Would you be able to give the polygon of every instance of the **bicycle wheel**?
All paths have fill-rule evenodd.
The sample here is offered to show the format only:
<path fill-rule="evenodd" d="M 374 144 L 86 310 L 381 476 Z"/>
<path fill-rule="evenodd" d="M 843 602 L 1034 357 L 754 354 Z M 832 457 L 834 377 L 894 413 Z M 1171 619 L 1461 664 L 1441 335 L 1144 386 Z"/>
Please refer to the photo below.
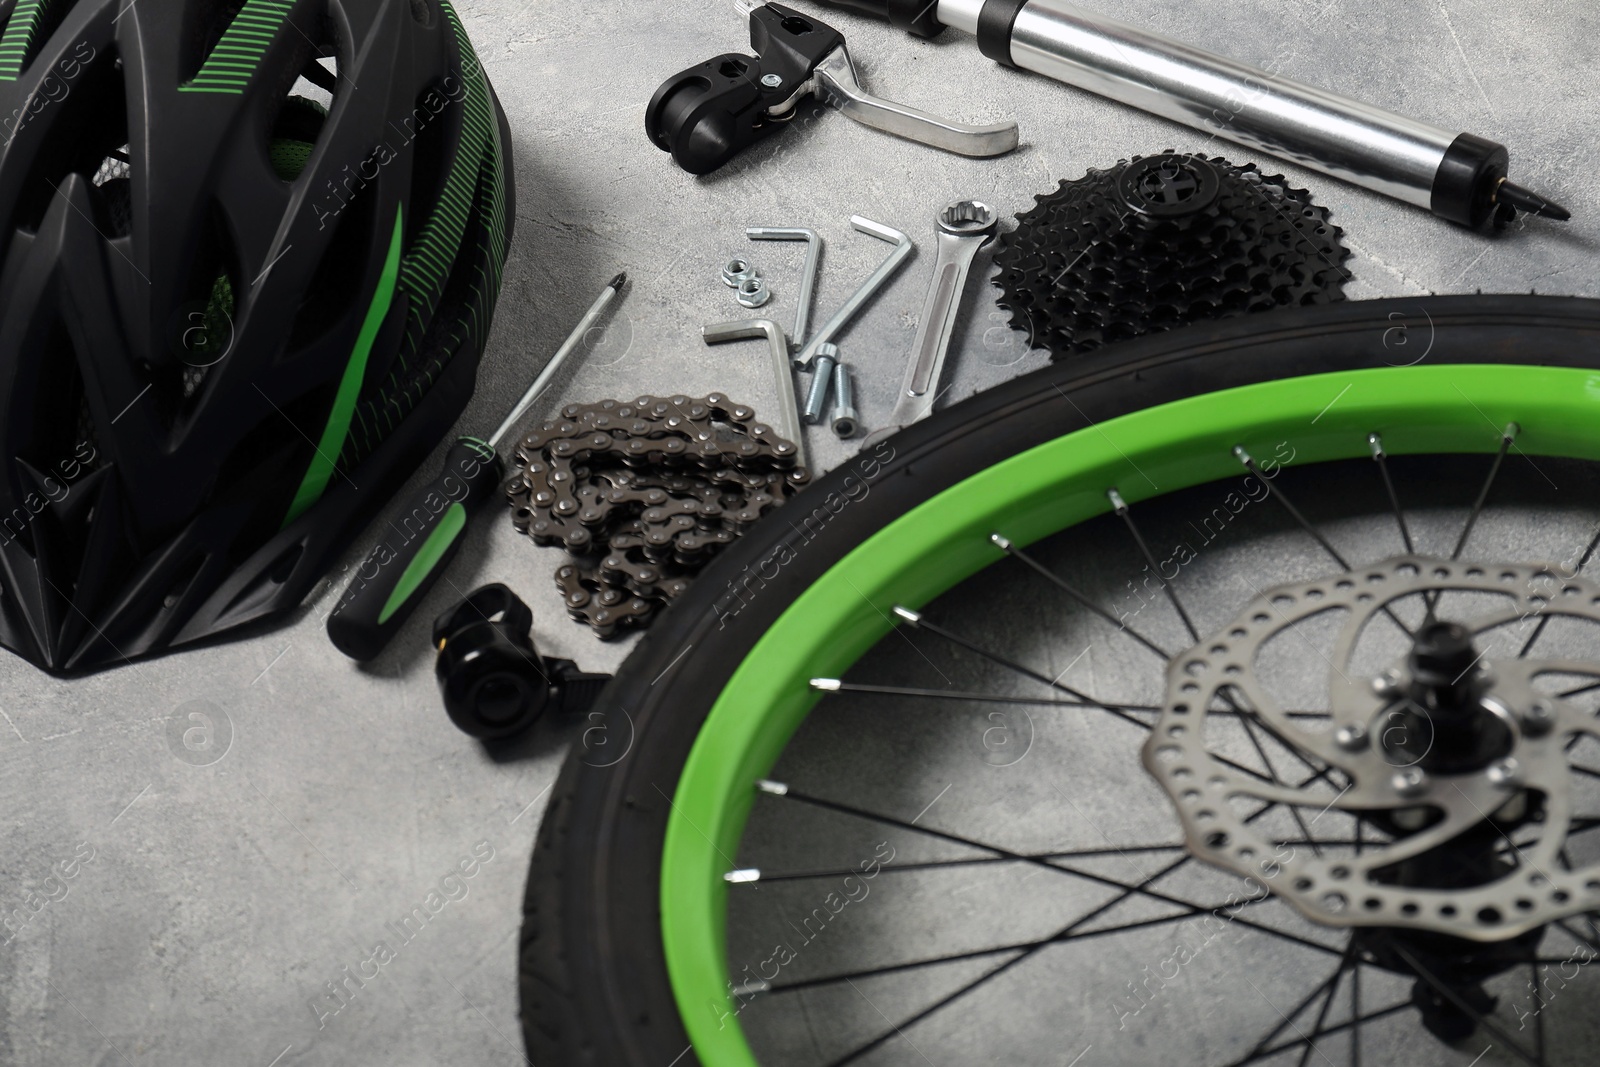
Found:
<path fill-rule="evenodd" d="M 722 557 L 634 651 L 555 787 L 532 861 L 522 951 L 524 1031 L 534 1062 L 570 1064 L 1135 1064 L 1587 1063 L 1600 1030 L 1589 962 L 1600 955 L 1600 737 L 1599 584 L 1583 575 L 1594 549 L 1600 450 L 1600 301 L 1504 296 L 1369 302 L 1263 316 L 1146 338 L 1096 358 L 1057 364 L 951 408 L 836 470 Z"/>

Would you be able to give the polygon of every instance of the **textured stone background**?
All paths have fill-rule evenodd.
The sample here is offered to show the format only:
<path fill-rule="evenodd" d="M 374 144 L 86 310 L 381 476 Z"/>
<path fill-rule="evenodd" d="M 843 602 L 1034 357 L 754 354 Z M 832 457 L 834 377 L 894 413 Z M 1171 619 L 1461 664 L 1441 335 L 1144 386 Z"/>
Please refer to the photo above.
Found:
<path fill-rule="evenodd" d="M 382 659 L 358 669 L 326 644 L 321 622 L 334 594 L 324 585 L 297 621 L 263 637 L 65 684 L 12 659 L 0 659 L 0 911 L 33 916 L 0 947 L 0 1064 L 215 1065 L 522 1063 L 514 973 L 520 897 L 544 796 L 581 725 L 544 728 L 509 751 L 487 752 L 448 724 L 436 696 L 424 629 L 456 592 L 442 584 Z M 909 145 L 826 114 L 700 181 L 679 172 L 642 135 L 643 107 L 662 78 L 712 54 L 746 47 L 744 23 L 723 0 L 656 1 L 461 0 L 458 6 L 508 111 L 516 148 L 519 220 L 498 321 L 464 431 L 492 427 L 612 273 L 625 268 L 634 282 L 614 321 L 558 386 L 564 400 L 722 389 L 768 412 L 772 401 L 761 344 L 704 349 L 699 325 L 744 314 L 715 276 L 726 256 L 749 253 L 779 291 L 770 315 L 790 322 L 801 246 L 746 244 L 745 224 L 813 226 L 828 240 L 816 311 L 820 322 L 882 257 L 884 247 L 848 228 L 858 212 L 931 242 L 933 210 L 956 197 L 979 196 L 1014 214 L 1057 180 L 1138 152 L 1205 149 L 1204 136 L 1061 86 L 995 67 L 958 33 L 928 44 L 837 12 L 867 86 L 893 98 L 968 119 L 1018 119 L 1025 147 L 1003 161 L 968 161 Z M 1226 0 L 1205 4 L 1123 0 L 1119 15 L 1199 44 L 1441 124 L 1500 139 L 1512 148 L 1515 178 L 1570 205 L 1579 219 L 1565 228 L 1534 222 L 1499 237 L 1458 231 L 1418 210 L 1266 160 L 1328 205 L 1355 253 L 1350 298 L 1489 290 L 1600 294 L 1596 96 L 1600 8 L 1535 0 L 1432 0 L 1404 5 L 1368 0 Z M 567 619 L 550 582 L 556 554 L 532 546 L 499 517 L 478 524 L 449 576 L 455 590 L 505 580 L 535 605 L 540 646 L 595 670 L 615 668 L 627 645 L 601 645 Z M 844 338 L 869 427 L 888 413 L 932 266 L 925 250 Z M 1005 328 L 987 289 L 969 299 L 954 367 L 953 400 L 1041 363 Z M 367 957 L 379 939 L 399 947 L 342 1012 L 320 1019 L 307 1003 Z M 404 946 L 389 928 L 465 862 L 474 877 L 444 884 L 452 900 Z M 839 462 L 846 450 L 827 433 L 810 442 L 821 466 Z M 73 878 L 46 882 L 65 862 Z M 56 895 L 35 914 L 28 901 Z"/>

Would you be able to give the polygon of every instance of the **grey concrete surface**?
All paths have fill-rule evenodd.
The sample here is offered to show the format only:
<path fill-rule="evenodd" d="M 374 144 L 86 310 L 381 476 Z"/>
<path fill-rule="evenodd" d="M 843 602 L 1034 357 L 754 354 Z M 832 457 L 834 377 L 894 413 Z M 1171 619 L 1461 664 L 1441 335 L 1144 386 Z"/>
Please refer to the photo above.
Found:
<path fill-rule="evenodd" d="M 0 788 L 6 830 L 0 860 L 0 915 L 13 920 L 0 945 L 0 1064 L 330 1065 L 522 1063 L 514 975 L 520 896 L 544 798 L 572 735 L 545 729 L 508 751 L 488 752 L 448 724 L 435 693 L 424 627 L 452 596 L 490 579 L 508 582 L 534 605 L 540 646 L 595 671 L 615 668 L 627 644 L 602 645 L 566 618 L 550 578 L 557 560 L 498 519 L 479 523 L 450 574 L 382 658 L 360 669 L 328 646 L 321 625 L 339 576 L 319 589 L 296 621 L 264 636 L 66 683 L 47 678 L 10 656 L 0 660 Z M 991 64 L 959 34 L 929 44 L 838 12 L 866 84 L 882 94 L 968 120 L 1018 119 L 1025 145 L 998 162 L 951 158 L 823 114 L 704 180 L 681 174 L 642 134 L 643 107 L 662 78 L 712 54 L 746 47 L 745 26 L 723 0 L 656 3 L 464 0 L 457 6 L 505 105 L 515 140 L 519 220 L 495 331 L 463 430 L 491 427 L 611 275 L 627 269 L 633 289 L 558 385 L 560 400 L 723 390 L 767 413 L 773 403 L 760 344 L 705 349 L 699 326 L 743 314 L 715 274 L 729 254 L 748 254 L 774 284 L 773 318 L 791 321 L 801 246 L 746 243 L 744 225 L 810 225 L 827 238 L 816 311 L 819 322 L 876 265 L 884 246 L 849 230 L 855 212 L 911 232 L 924 249 L 841 341 L 869 428 L 888 413 L 929 275 L 933 211 L 954 198 L 980 196 L 1011 215 L 1062 178 L 1166 146 L 1253 158 L 1167 122 Z M 1518 179 L 1570 205 L 1578 220 L 1564 228 L 1532 221 L 1499 236 L 1463 232 L 1407 206 L 1267 160 L 1329 206 L 1355 252 L 1350 298 L 1481 290 L 1600 294 L 1600 187 L 1594 79 L 1600 63 L 1600 8 L 1535 0 L 1432 0 L 1426 3 L 1124 0 L 1121 17 L 1430 120 L 1509 143 Z M 1043 363 L 1007 330 L 986 289 L 969 296 L 954 356 L 951 401 Z M 848 450 L 825 432 L 810 439 L 817 466 L 837 464 Z M 419 907 L 432 918 L 403 934 L 395 926 Z"/>

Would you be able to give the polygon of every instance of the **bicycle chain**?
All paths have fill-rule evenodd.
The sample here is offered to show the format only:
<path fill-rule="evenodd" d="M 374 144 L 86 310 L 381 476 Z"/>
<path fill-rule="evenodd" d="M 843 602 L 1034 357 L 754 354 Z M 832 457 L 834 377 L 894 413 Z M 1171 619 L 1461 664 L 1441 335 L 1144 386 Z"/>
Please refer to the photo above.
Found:
<path fill-rule="evenodd" d="M 516 527 L 541 545 L 563 547 L 575 558 L 554 573 L 570 615 L 606 640 L 647 625 L 657 612 L 689 588 L 694 575 L 759 519 L 810 483 L 810 471 L 796 465 L 797 447 L 755 419 L 755 410 L 715 392 L 703 398 L 641 396 L 630 403 L 614 400 L 571 406 L 521 439 L 506 489 Z"/>

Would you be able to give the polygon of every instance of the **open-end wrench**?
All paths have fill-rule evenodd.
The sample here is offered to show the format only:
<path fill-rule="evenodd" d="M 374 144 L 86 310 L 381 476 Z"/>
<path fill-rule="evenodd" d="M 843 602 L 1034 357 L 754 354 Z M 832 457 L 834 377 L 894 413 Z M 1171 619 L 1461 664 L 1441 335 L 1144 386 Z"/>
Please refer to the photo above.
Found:
<path fill-rule="evenodd" d="M 938 387 L 970 269 L 978 250 L 995 236 L 999 216 L 995 210 L 982 202 L 967 200 L 951 204 L 937 214 L 937 259 L 904 382 L 888 425 L 868 436 L 866 443 L 871 444 L 930 415 L 939 394 Z"/>

